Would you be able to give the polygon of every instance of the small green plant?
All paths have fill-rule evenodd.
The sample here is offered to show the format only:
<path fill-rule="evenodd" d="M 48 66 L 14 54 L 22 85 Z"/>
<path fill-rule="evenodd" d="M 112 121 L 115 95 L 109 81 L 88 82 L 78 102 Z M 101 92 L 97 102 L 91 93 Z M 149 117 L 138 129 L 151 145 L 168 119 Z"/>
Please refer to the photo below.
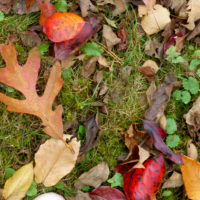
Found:
<path fill-rule="evenodd" d="M 58 0 L 56 4 L 55 5 L 56 10 L 59 12 L 67 12 L 68 10 L 68 6 L 66 0 Z"/>
<path fill-rule="evenodd" d="M 81 48 L 82 52 L 89 56 L 98 56 L 102 54 L 103 52 L 104 54 L 104 50 L 97 44 L 92 42 L 89 42 L 87 43 Z"/>
<path fill-rule="evenodd" d="M 39 50 L 42 56 L 46 53 L 48 52 L 49 48 L 50 45 L 48 44 L 42 44 L 36 47 L 39 49 Z"/>
<path fill-rule="evenodd" d="M 115 187 L 120 186 L 118 187 L 123 187 L 123 177 L 120 173 L 116 173 L 112 178 L 107 181 L 107 182 L 111 184 L 111 187 Z"/>
<path fill-rule="evenodd" d="M 37 188 L 37 184 L 34 180 L 32 183 L 32 184 L 29 189 L 27 193 L 26 194 L 28 197 L 32 197 L 36 196 L 38 192 Z"/>
<path fill-rule="evenodd" d="M 0 12 L 0 21 L 3 21 L 5 17 L 3 12 L 1 10 Z"/>
<path fill-rule="evenodd" d="M 185 61 L 183 57 L 179 55 L 181 54 L 180 53 L 176 51 L 176 47 L 174 46 L 172 46 L 166 51 L 167 57 L 166 59 L 170 62 L 173 63 L 183 63 Z"/>
<path fill-rule="evenodd" d="M 189 92 L 187 91 L 176 90 L 175 92 L 174 90 L 173 97 L 176 99 L 174 100 L 181 101 L 185 104 L 188 104 L 191 100 L 191 96 Z"/>

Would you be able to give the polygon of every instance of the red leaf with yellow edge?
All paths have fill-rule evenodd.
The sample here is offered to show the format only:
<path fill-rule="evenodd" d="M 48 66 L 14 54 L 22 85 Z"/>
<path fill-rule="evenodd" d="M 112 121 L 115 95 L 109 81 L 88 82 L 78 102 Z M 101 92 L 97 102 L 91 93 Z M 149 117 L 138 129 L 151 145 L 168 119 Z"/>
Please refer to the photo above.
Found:
<path fill-rule="evenodd" d="M 90 17 L 86 22 L 84 26 L 78 35 L 74 38 L 70 40 L 68 40 L 64 42 L 59 43 L 55 43 L 54 49 L 55 53 L 56 60 L 57 59 L 61 60 L 63 59 L 82 45 L 95 33 L 96 33 L 97 29 L 98 21 L 96 17 Z"/>
<path fill-rule="evenodd" d="M 61 42 L 72 39 L 79 34 L 79 33 L 86 23 L 83 18 L 73 13 L 65 12 L 56 12 L 46 20 L 44 25 L 43 27 L 43 31 L 48 37 L 51 41 L 56 42 Z"/>
<path fill-rule="evenodd" d="M 163 157 L 161 153 L 160 156 L 156 158 L 153 158 L 149 159 L 143 164 L 145 168 L 133 168 L 127 172 L 124 176 L 123 182 L 124 184 L 124 189 L 127 199 L 128 200 L 152 200 L 160 187 L 165 173 L 165 165 Z"/>
<path fill-rule="evenodd" d="M 41 96 L 38 95 L 36 89 L 36 84 L 38 75 L 38 71 L 40 67 L 40 51 L 36 48 L 33 49 L 30 54 L 27 61 L 23 67 L 18 64 L 17 59 L 17 54 L 14 46 L 11 42 L 9 45 L 0 45 L 0 51 L 2 56 L 6 63 L 6 68 L 0 68 L 0 82 L 5 84 L 21 92 L 25 96 L 25 100 L 20 100 L 12 98 L 0 92 L 0 101 L 7 105 L 7 110 L 12 112 L 23 113 L 31 114 L 41 118 L 45 133 L 53 137 L 61 139 L 64 143 L 63 134 L 62 112 L 63 110 L 62 105 L 57 105 L 53 111 L 52 106 L 55 98 L 58 94 L 62 86 L 63 82 L 61 75 L 61 67 L 58 62 L 53 66 L 43 95 Z"/>
<path fill-rule="evenodd" d="M 49 3 L 42 3 L 44 2 L 40 3 L 41 13 L 39 23 L 41 26 L 45 26 L 44 25 L 47 19 L 48 18 L 53 15 L 53 14 L 57 12 L 56 8 L 51 4 Z"/>

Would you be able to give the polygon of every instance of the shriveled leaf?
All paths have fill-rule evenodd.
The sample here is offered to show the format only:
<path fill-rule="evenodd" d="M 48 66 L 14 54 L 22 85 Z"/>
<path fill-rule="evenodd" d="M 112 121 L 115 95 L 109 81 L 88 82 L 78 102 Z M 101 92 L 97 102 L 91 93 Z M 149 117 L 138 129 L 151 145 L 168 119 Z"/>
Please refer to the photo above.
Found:
<path fill-rule="evenodd" d="M 75 187 L 78 189 L 80 189 L 84 186 L 86 185 L 96 187 L 94 188 L 98 188 L 101 184 L 103 182 L 107 180 L 109 175 L 109 168 L 107 164 L 108 163 L 102 162 L 101 163 L 89 170 L 89 171 L 82 174 L 75 183 Z"/>
<path fill-rule="evenodd" d="M 126 197 L 125 196 L 121 191 L 114 188 L 112 188 L 108 186 L 103 186 L 101 187 L 100 187 L 96 189 L 89 193 L 89 197 L 90 196 L 92 200 L 98 200 L 96 199 L 103 200 L 126 200 Z"/>
<path fill-rule="evenodd" d="M 198 99 L 194 102 L 193 106 L 184 117 L 186 121 L 189 133 L 190 133 L 190 135 L 194 141 L 195 141 L 198 146 L 200 146 L 200 138 L 199 134 L 200 120 L 200 97 L 198 97 Z"/>
<path fill-rule="evenodd" d="M 139 199 L 143 200 L 152 199 L 155 195 L 160 187 L 165 173 L 165 165 L 163 155 L 162 157 L 162 153 L 159 157 L 155 158 L 148 159 L 144 164 L 145 168 L 134 168 L 128 171 L 124 176 L 123 183 L 124 181 L 124 189 L 127 199 L 128 200 Z M 151 183 L 153 184 L 148 184 Z"/>
<path fill-rule="evenodd" d="M 41 145 L 39 149 L 35 155 L 35 159 L 36 165 L 34 169 L 36 183 L 42 183 L 47 187 L 53 186 L 59 182 L 61 178 L 68 174 L 74 167 L 79 153 L 80 143 L 75 138 L 69 143 L 70 145 L 74 150 L 74 154 L 72 154 L 70 150 L 66 148 L 65 144 L 60 140 L 58 140 L 53 138 L 49 139 L 48 139 L 45 143 Z M 64 135 L 63 140 L 70 139 L 70 135 Z"/>
<path fill-rule="evenodd" d="M 98 11 L 96 7 L 94 6 L 90 0 L 80 0 L 80 6 L 82 17 L 84 17 L 88 16 L 90 10 L 96 12 Z"/>
<path fill-rule="evenodd" d="M 24 32 L 20 35 L 21 37 L 22 42 L 24 46 L 30 47 L 34 47 L 39 45 L 41 44 L 41 40 L 39 36 L 36 32 L 32 31 L 26 31 Z"/>
<path fill-rule="evenodd" d="M 155 56 L 157 58 L 161 58 L 160 51 L 159 53 L 159 48 L 160 48 L 162 44 L 160 43 L 157 37 L 154 37 L 153 40 L 148 40 L 145 44 L 145 53 L 150 56 Z"/>
<path fill-rule="evenodd" d="M 197 148 L 192 142 L 192 140 L 188 140 L 187 145 L 187 156 L 194 160 L 197 160 L 198 158 L 198 152 Z"/>
<path fill-rule="evenodd" d="M 163 189 L 168 188 L 172 188 L 181 187 L 183 185 L 183 181 L 182 176 L 180 173 L 174 171 L 172 175 L 171 175 L 169 179 L 166 180 L 162 187 Z"/>
<path fill-rule="evenodd" d="M 186 191 L 187 194 L 190 199 L 195 200 L 199 200 L 200 198 L 200 189 L 199 191 L 200 185 L 200 163 L 195 160 L 193 160 L 190 158 L 184 155 L 182 155 L 183 163 L 185 164 L 181 165 L 181 170 L 183 178 L 184 184 Z"/>
<path fill-rule="evenodd" d="M 76 35 L 76 37 L 70 40 L 65 41 L 60 43 L 55 43 L 54 49 L 55 53 L 55 57 L 60 60 L 61 60 L 67 57 L 68 55 L 73 53 L 74 52 L 90 38 L 95 32 L 96 34 L 97 29 L 98 21 L 96 17 L 90 17 L 85 24 L 78 35 Z"/>
<path fill-rule="evenodd" d="M 198 35 L 200 34 L 200 23 L 198 23 L 190 34 L 188 35 L 187 40 L 190 40 L 194 38 Z"/>
<path fill-rule="evenodd" d="M 43 31 L 48 37 L 51 41 L 56 42 L 61 42 L 72 39 L 80 33 L 86 22 L 79 16 L 73 13 L 65 12 L 56 12 L 51 16 L 47 18 L 45 22 L 43 27 Z"/>
<path fill-rule="evenodd" d="M 121 41 L 121 39 L 117 37 L 117 35 L 112 31 L 114 30 L 110 29 L 112 28 L 106 25 L 103 25 L 103 34 L 102 36 L 105 41 L 106 45 L 110 51 L 117 43 L 118 45 Z"/>
<path fill-rule="evenodd" d="M 25 165 L 16 171 L 14 175 L 6 181 L 3 191 L 3 197 L 7 200 L 21 200 L 24 196 L 25 198 L 26 193 L 31 185 L 33 180 L 33 164 L 32 162 L 26 165 Z"/>
<path fill-rule="evenodd" d="M 160 5 L 158 5 L 158 4 L 154 6 L 154 9 L 150 10 L 142 19 L 141 23 L 142 27 L 147 34 L 150 35 L 151 35 L 158 32 L 162 30 L 166 27 L 166 25 L 170 23 L 171 19 L 170 18 L 170 14 L 168 10 Z"/>
<path fill-rule="evenodd" d="M 145 120 L 143 120 L 144 125 L 144 129 L 149 133 L 153 140 L 154 146 L 164 154 L 167 155 L 170 160 L 178 164 L 182 164 L 181 154 L 174 154 L 170 148 L 164 143 L 163 139 L 158 131 L 159 130 L 161 129 L 158 125 L 151 121 Z M 163 129 L 162 131 L 164 131 Z"/>

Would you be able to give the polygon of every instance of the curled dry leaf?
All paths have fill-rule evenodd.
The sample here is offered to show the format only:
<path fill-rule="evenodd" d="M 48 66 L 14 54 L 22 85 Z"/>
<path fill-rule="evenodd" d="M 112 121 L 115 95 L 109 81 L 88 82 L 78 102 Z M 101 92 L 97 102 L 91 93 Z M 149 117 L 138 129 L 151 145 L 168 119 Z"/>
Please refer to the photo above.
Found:
<path fill-rule="evenodd" d="M 198 158 L 198 151 L 196 147 L 192 142 L 192 140 L 189 140 L 187 143 L 187 156 L 194 160 L 197 160 Z"/>
<path fill-rule="evenodd" d="M 27 30 L 28 31 L 25 31 L 20 35 L 23 45 L 28 47 L 32 47 L 37 46 L 41 44 L 41 40 L 39 36 L 36 32 Z"/>
<path fill-rule="evenodd" d="M 103 34 L 102 36 L 105 41 L 106 45 L 110 51 L 117 43 L 118 45 L 121 41 L 121 39 L 117 37 L 117 35 L 112 31 L 114 30 L 110 29 L 112 28 L 106 25 L 103 25 Z"/>
<path fill-rule="evenodd" d="M 62 141 L 53 138 L 49 139 L 45 142 L 45 143 L 41 145 L 39 149 L 35 155 L 35 159 L 36 165 L 34 169 L 35 179 L 37 183 L 42 183 L 47 187 L 53 186 L 59 182 L 61 178 L 68 174 L 74 167 L 79 153 L 80 143 L 75 138 L 69 143 L 72 147 L 74 150 L 74 154 L 72 154 Z M 64 140 L 69 139 L 72 137 L 68 135 L 64 135 L 63 138 Z"/>
<path fill-rule="evenodd" d="M 185 164 L 181 165 L 181 170 L 183 178 L 184 184 L 188 198 L 192 200 L 199 200 L 200 198 L 200 189 L 199 191 L 200 185 L 200 163 L 195 160 L 193 160 L 190 158 L 184 155 L 182 155 L 183 163 Z"/>
<path fill-rule="evenodd" d="M 195 23 L 199 18 L 200 20 L 200 12 L 199 14 L 200 6 L 200 0 L 189 0 L 189 3 L 188 1 L 187 5 L 188 21 L 187 19 L 188 24 L 186 25 L 184 25 L 187 29 L 192 30 L 195 28 Z"/>
<path fill-rule="evenodd" d="M 193 106 L 185 116 L 184 114 L 184 117 L 186 121 L 189 132 L 192 138 L 196 143 L 199 147 L 200 145 L 200 136 L 199 132 L 200 122 L 200 97 L 198 97 L 198 98 L 193 105 Z"/>
<path fill-rule="evenodd" d="M 150 82 L 153 81 L 155 76 L 159 69 L 159 68 L 156 62 L 152 60 L 148 60 L 141 66 L 139 66 L 138 71 L 145 75 Z"/>
<path fill-rule="evenodd" d="M 101 163 L 89 170 L 89 171 L 82 174 L 75 183 L 75 185 L 76 189 L 80 189 L 84 186 L 86 185 L 95 187 L 96 188 L 97 188 L 104 182 L 108 179 L 109 173 L 109 168 L 107 164 L 108 163 L 102 162 Z"/>
<path fill-rule="evenodd" d="M 25 197 L 27 192 L 33 181 L 33 164 L 32 162 L 26 165 L 25 165 L 16 171 L 12 177 L 7 180 L 4 186 L 3 193 L 3 197 L 7 200 L 20 200 L 24 198 L 22 197 Z"/>
<path fill-rule="evenodd" d="M 168 188 L 172 188 L 181 187 L 183 185 L 183 181 L 182 176 L 181 174 L 177 172 L 173 172 L 173 173 L 170 177 L 170 178 L 166 180 L 162 187 L 163 189 Z"/>
<path fill-rule="evenodd" d="M 115 16 L 116 16 L 121 14 L 125 12 L 126 10 L 126 2 L 123 0 L 113 0 L 113 2 L 116 7 L 113 11 L 112 13 L 114 17 Z"/>
<path fill-rule="evenodd" d="M 165 8 L 158 4 L 154 6 L 154 9 L 148 11 L 147 14 L 142 17 L 141 23 L 142 27 L 147 34 L 150 35 L 151 35 L 158 32 L 162 30 L 166 27 L 166 25 L 170 23 L 171 19 L 170 18 L 170 12 Z M 140 12 L 139 15 L 141 16 Z M 141 10 L 140 8 L 139 11 Z M 141 7 L 140 5 L 139 7 Z"/>
<path fill-rule="evenodd" d="M 94 6 L 90 0 L 80 0 L 80 5 L 82 17 L 84 17 L 88 16 L 90 10 L 94 12 L 97 12 L 98 11 L 96 7 Z"/>
<path fill-rule="evenodd" d="M 190 40 L 194 38 L 198 35 L 200 34 L 200 21 L 195 27 L 193 31 L 188 35 L 187 40 Z"/>
<path fill-rule="evenodd" d="M 86 78 L 90 77 L 95 71 L 96 69 L 96 65 L 98 58 L 99 57 L 93 57 L 88 60 L 84 62 L 81 72 L 82 76 Z"/>
<path fill-rule="evenodd" d="M 155 56 L 157 58 L 161 58 L 161 54 L 159 49 L 162 48 L 162 44 L 159 42 L 157 37 L 153 38 L 153 40 L 148 40 L 145 44 L 145 53 L 150 56 L 153 57 L 151 56 Z"/>
<path fill-rule="evenodd" d="M 156 193 L 160 187 L 165 173 L 165 165 L 163 155 L 162 157 L 162 153 L 159 157 L 155 158 L 148 159 L 144 164 L 145 168 L 133 168 L 127 172 L 124 176 L 123 181 L 124 185 L 124 189 L 127 199 L 128 200 L 140 199 L 142 200 L 153 199 Z M 151 184 L 148 183 L 153 183 Z"/>

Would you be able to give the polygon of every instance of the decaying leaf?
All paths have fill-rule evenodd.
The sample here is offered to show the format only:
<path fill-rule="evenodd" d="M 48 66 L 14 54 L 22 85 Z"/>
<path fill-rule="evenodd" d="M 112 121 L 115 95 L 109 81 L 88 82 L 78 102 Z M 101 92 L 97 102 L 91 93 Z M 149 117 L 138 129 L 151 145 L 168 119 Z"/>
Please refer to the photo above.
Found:
<path fill-rule="evenodd" d="M 11 9 L 13 4 L 13 0 L 4 0 L 0 2 L 0 11 L 4 12 L 5 14 L 9 13 L 9 12 Z"/>
<path fill-rule="evenodd" d="M 152 39 L 154 40 L 148 40 L 145 44 L 145 53 L 150 56 L 152 57 L 153 56 L 157 57 L 155 58 L 160 58 L 161 56 L 159 50 L 161 46 L 162 48 L 162 44 L 159 42 L 157 37 L 156 37 L 154 38 Z"/>
<path fill-rule="evenodd" d="M 116 10 L 113 10 L 112 14 L 115 16 L 119 15 L 125 12 L 126 10 L 126 2 L 123 0 L 113 0 L 113 2 L 116 8 L 114 9 Z"/>
<path fill-rule="evenodd" d="M 61 178 L 68 174 L 74 167 L 79 153 L 80 143 L 75 138 L 69 143 L 72 147 L 74 150 L 74 154 L 71 153 L 69 149 L 67 149 L 65 145 L 62 141 L 57 139 L 51 138 L 52 139 L 48 139 L 45 143 L 41 145 L 39 149 L 35 155 L 35 159 L 36 165 L 34 169 L 36 183 L 42 183 L 47 187 L 53 186 L 59 182 Z M 63 138 L 64 140 L 68 139 L 72 136 L 67 135 L 64 135 Z"/>
<path fill-rule="evenodd" d="M 75 183 L 75 185 L 76 189 L 80 189 L 84 186 L 86 185 L 96 187 L 94 188 L 98 188 L 101 184 L 103 182 L 107 180 L 109 175 L 109 168 L 107 164 L 108 163 L 102 162 L 101 163 L 89 170 L 89 171 L 82 174 Z"/>
<path fill-rule="evenodd" d="M 99 57 L 93 57 L 91 58 L 87 61 L 85 61 L 82 68 L 82 73 L 81 71 L 83 77 L 87 78 L 92 75 L 95 71 L 96 69 L 96 65 L 98 58 Z"/>
<path fill-rule="evenodd" d="M 200 20 L 200 12 L 199 14 L 200 6 L 200 0 L 189 0 L 188 4 L 187 4 L 188 20 L 187 19 L 188 24 L 186 25 L 184 25 L 187 29 L 192 30 L 195 28 L 195 23 L 199 18 Z"/>
<path fill-rule="evenodd" d="M 25 100 L 18 100 L 10 97 L 0 92 L 0 101 L 7 105 L 7 110 L 12 112 L 23 113 L 31 114 L 41 118 L 43 126 L 45 126 L 44 131 L 47 134 L 53 137 L 61 139 L 65 143 L 63 139 L 63 132 L 62 113 L 63 109 L 61 105 L 56 106 L 54 110 L 52 110 L 52 105 L 54 100 L 61 88 L 63 83 L 61 76 L 61 67 L 58 62 L 54 65 L 52 69 L 43 95 L 39 96 L 36 91 L 36 83 L 38 75 L 38 71 L 40 67 L 40 54 L 38 49 L 34 48 L 29 55 L 28 59 L 25 65 L 22 68 L 19 64 L 18 66 L 16 49 L 12 43 L 8 45 L 3 44 L 0 47 L 1 54 L 6 63 L 6 67 L 0 69 L 0 73 L 3 75 L 0 78 L 0 82 L 1 82 L 19 91 L 25 96 Z"/>
<path fill-rule="evenodd" d="M 78 190 L 77 194 L 75 198 L 75 200 L 92 200 L 89 195 L 88 193 L 85 193 L 79 190 Z"/>
<path fill-rule="evenodd" d="M 120 190 L 107 186 L 103 186 L 98 188 L 97 188 L 93 190 L 93 191 L 89 193 L 89 197 L 90 196 L 92 200 L 99 200 L 97 199 L 102 200 L 126 200 L 125 196 Z"/>
<path fill-rule="evenodd" d="M 197 160 L 198 158 L 198 151 L 196 147 L 192 142 L 192 140 L 189 140 L 187 143 L 187 156 L 194 160 Z"/>
<path fill-rule="evenodd" d="M 171 19 L 170 18 L 170 12 L 165 8 L 160 5 L 156 4 L 154 7 L 154 9 L 150 10 L 147 11 L 147 14 L 144 15 L 144 17 L 142 17 L 141 23 L 142 27 L 147 34 L 150 35 L 151 35 L 158 32 L 162 30 L 166 27 L 166 25 L 170 23 Z M 140 16 L 145 13 L 139 13 Z M 141 9 L 138 10 L 141 12 Z M 140 5 L 139 7 L 141 7 Z"/>
<path fill-rule="evenodd" d="M 82 151 L 86 151 L 90 150 L 96 146 L 99 141 L 100 137 L 100 134 L 98 134 L 99 130 L 98 117 L 96 116 L 91 117 L 87 122 L 86 125 L 86 138 L 85 143 L 81 146 L 80 150 Z"/>
<path fill-rule="evenodd" d="M 166 180 L 162 187 L 163 189 L 168 188 L 172 188 L 181 187 L 183 185 L 183 181 L 182 176 L 181 174 L 177 172 L 173 172 L 173 173 L 170 177 L 170 178 Z"/>
<path fill-rule="evenodd" d="M 102 36 L 105 41 L 106 44 L 109 50 L 111 50 L 113 47 L 114 46 L 117 44 L 119 44 L 121 41 L 121 39 L 117 37 L 117 35 L 112 31 L 111 27 L 107 26 L 108 25 L 103 25 L 103 36 Z"/>
<path fill-rule="evenodd" d="M 41 44 L 41 40 L 39 36 L 36 32 L 27 30 L 28 31 L 25 31 L 20 35 L 23 45 L 29 47 L 33 47 L 37 46 Z"/>
<path fill-rule="evenodd" d="M 157 88 L 151 97 L 150 103 L 151 102 L 150 106 L 146 112 L 145 114 L 145 118 L 148 120 L 152 121 L 156 121 L 158 122 L 161 116 L 162 117 L 164 115 L 164 111 L 170 99 L 171 93 L 174 87 L 175 87 L 179 86 L 179 82 L 177 81 L 175 76 L 172 74 L 168 74 L 166 77 L 165 82 L 163 83 L 159 86 Z"/>
<path fill-rule="evenodd" d="M 33 181 L 33 164 L 32 162 L 26 165 L 25 165 L 16 171 L 14 175 L 6 181 L 3 191 L 3 197 L 7 200 L 19 200 L 23 199 L 24 196 L 25 198 L 26 193 L 31 185 Z"/>
<path fill-rule="evenodd" d="M 188 197 L 192 200 L 199 200 L 200 198 L 200 189 L 199 191 L 200 185 L 200 163 L 195 160 L 193 160 L 188 157 L 184 155 L 182 155 L 183 163 L 185 164 L 181 165 L 181 170 L 183 178 L 184 184 Z"/>
<path fill-rule="evenodd" d="M 156 0 L 143 0 L 144 3 L 149 10 L 152 10 L 154 7 L 156 3 Z"/>
<path fill-rule="evenodd" d="M 80 5 L 82 17 L 84 17 L 88 16 L 90 10 L 94 12 L 97 12 L 97 8 L 94 6 L 90 0 L 80 0 Z"/>
<path fill-rule="evenodd" d="M 128 171 L 124 176 L 123 183 L 124 181 L 124 189 L 127 199 L 127 200 L 142 199 L 146 200 L 149 199 L 153 199 L 153 198 L 160 187 L 165 173 L 165 165 L 163 155 L 162 157 L 162 153 L 159 157 L 155 158 L 148 159 L 144 164 L 145 168 L 134 168 Z M 151 184 L 148 183 L 153 183 Z"/>
<path fill-rule="evenodd" d="M 121 21 L 118 27 L 117 35 L 121 40 L 121 44 L 120 42 L 119 49 L 122 50 L 126 50 L 128 46 L 129 42 L 128 40 L 128 36 L 126 28 L 126 21 L 125 19 Z"/>
<path fill-rule="evenodd" d="M 149 134 L 152 138 L 154 146 L 164 154 L 167 155 L 170 160 L 178 164 L 182 164 L 183 163 L 181 158 L 181 154 L 180 153 L 176 154 L 174 154 L 170 148 L 165 144 L 163 140 L 166 136 L 166 132 L 160 127 L 152 121 L 144 120 L 143 119 L 144 127 L 144 128 Z"/>
<path fill-rule="evenodd" d="M 155 76 L 159 69 L 159 68 L 156 62 L 152 60 L 148 60 L 141 66 L 139 66 L 138 71 L 145 75 L 150 82 L 153 81 Z"/>
<path fill-rule="evenodd" d="M 200 97 L 198 97 L 198 98 L 193 105 L 193 106 L 185 116 L 184 114 L 184 117 L 186 121 L 188 129 L 189 132 L 192 138 L 196 143 L 199 147 L 200 145 L 200 135 L 199 131 L 200 127 Z"/>

